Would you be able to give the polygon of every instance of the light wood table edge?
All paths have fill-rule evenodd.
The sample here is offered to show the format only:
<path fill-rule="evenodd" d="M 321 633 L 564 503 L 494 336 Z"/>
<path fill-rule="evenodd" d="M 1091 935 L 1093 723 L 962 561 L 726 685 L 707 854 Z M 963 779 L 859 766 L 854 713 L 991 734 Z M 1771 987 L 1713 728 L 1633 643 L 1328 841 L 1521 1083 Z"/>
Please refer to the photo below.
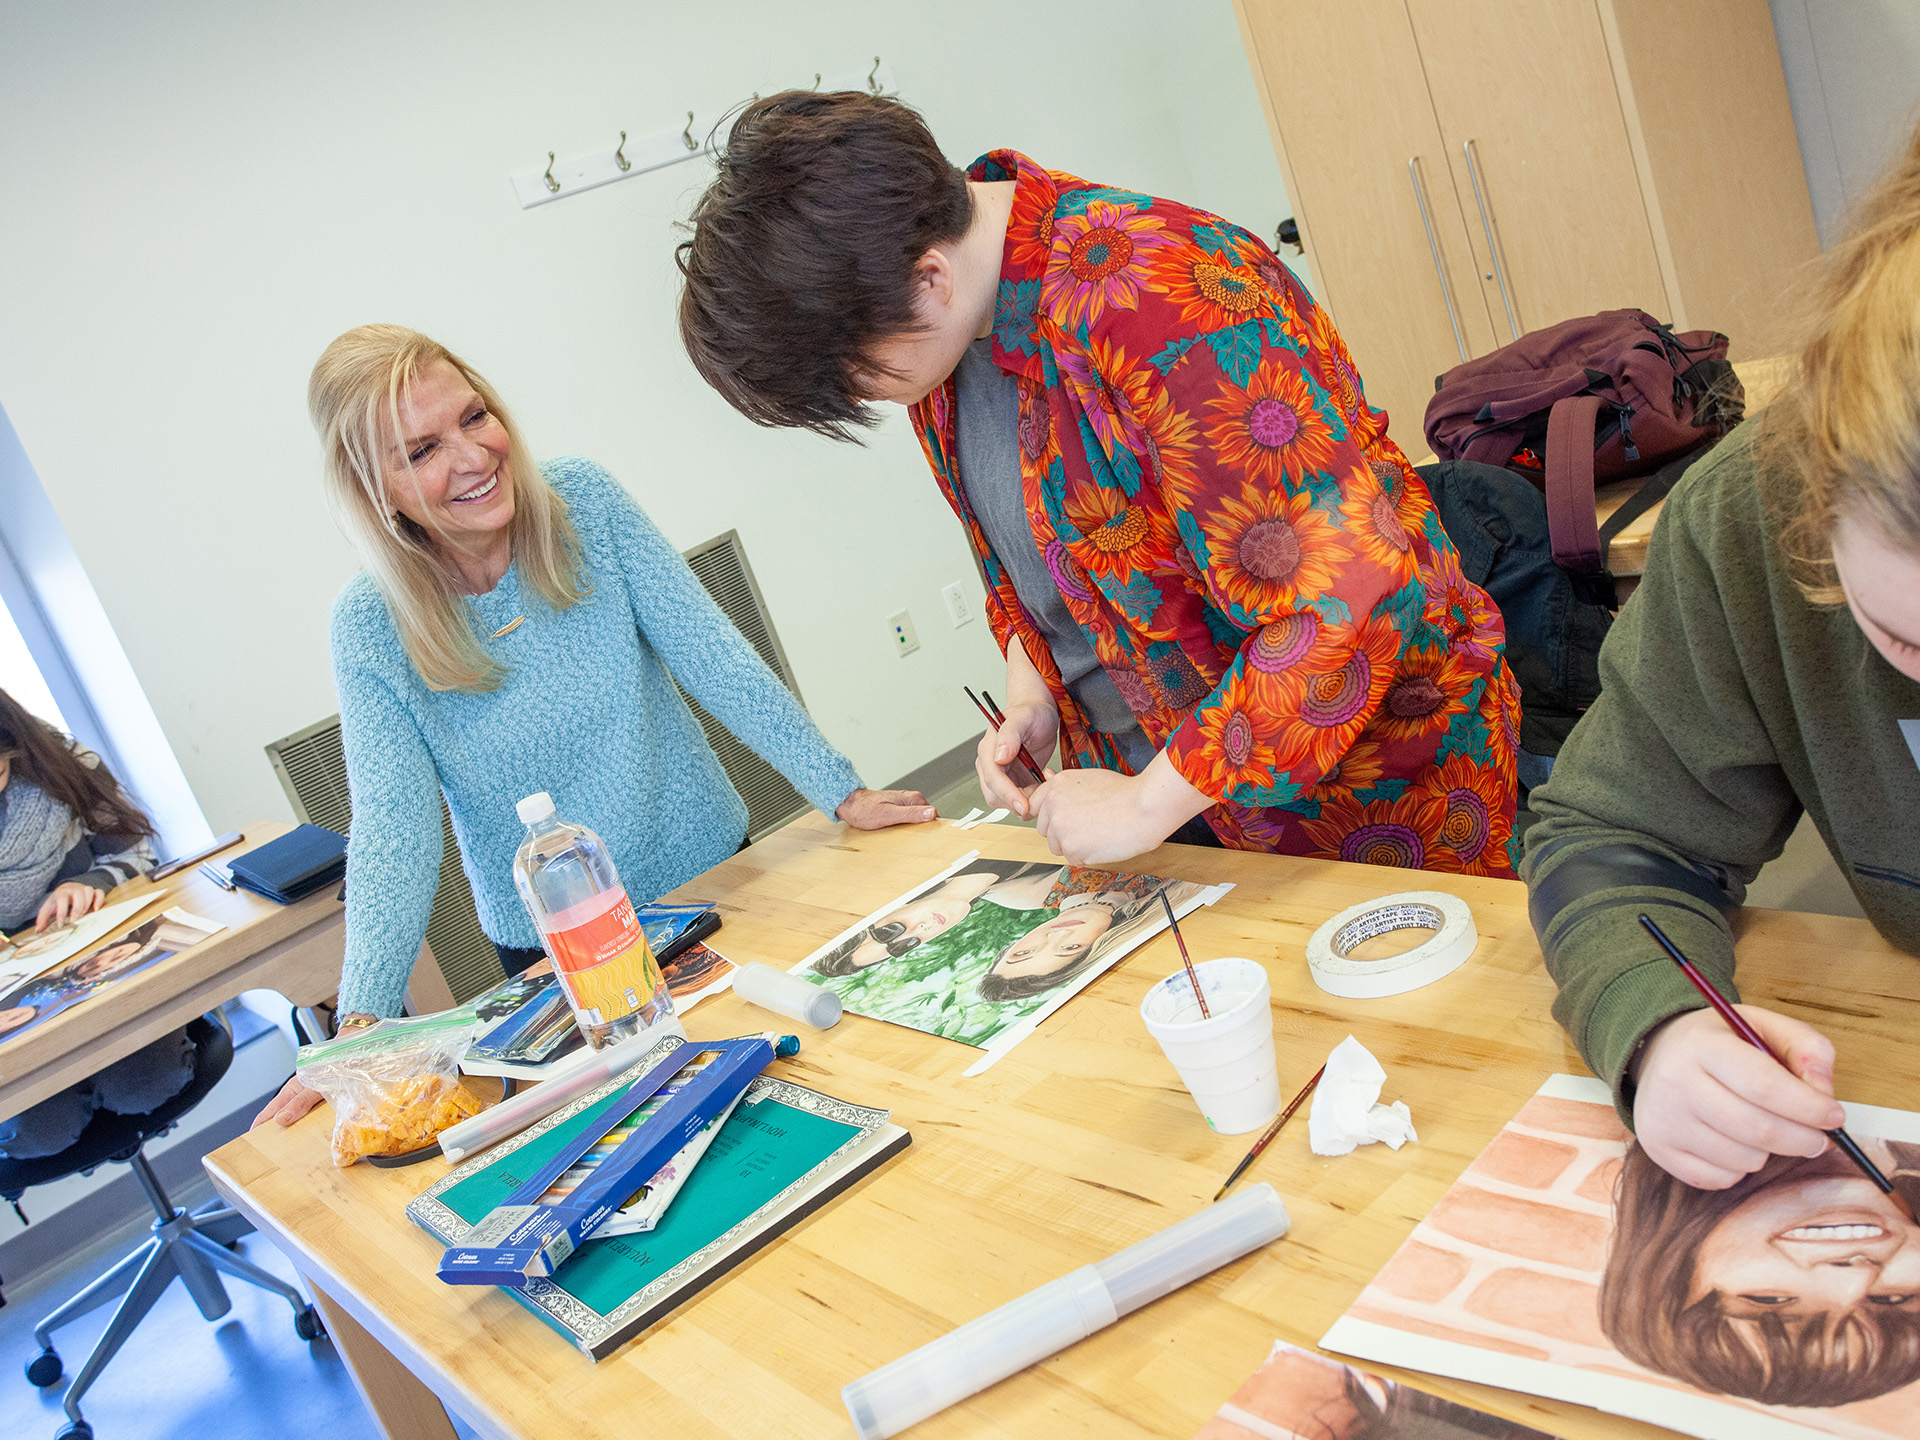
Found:
<path fill-rule="evenodd" d="M 514 1440 L 513 1436 L 484 1411 L 476 1408 L 454 1379 L 443 1372 L 361 1296 L 329 1271 L 300 1241 L 250 1202 L 245 1189 L 215 1163 L 218 1152 L 202 1161 L 216 1192 L 280 1250 L 315 1296 L 334 1340 L 369 1410 L 389 1440 L 435 1440 L 455 1434 L 445 1418 L 448 1409 L 487 1440 Z M 337 1316 L 345 1316 L 350 1324 L 336 1327 Z"/>
<path fill-rule="evenodd" d="M 338 914 L 316 928 L 280 940 L 235 965 L 205 977 L 165 1003 L 99 1033 L 86 1047 L 14 1079 L 0 1081 L 0 1113 L 16 1114 L 45 1099 L 251 988 L 269 988 L 285 995 L 290 987 L 283 966 L 291 955 L 303 968 L 294 974 L 299 994 L 286 994 L 298 1006 L 329 998 L 338 987 L 340 960 L 337 946 L 329 953 L 324 942 L 344 925 Z M 152 917 L 144 914 L 135 917 L 136 923 Z"/>
<path fill-rule="evenodd" d="M 346 1368 L 370 1413 L 389 1440 L 458 1440 L 443 1403 L 392 1352 L 358 1323 L 349 1310 L 308 1276 L 304 1276 L 326 1325 L 330 1338 L 347 1362 Z"/>
<path fill-rule="evenodd" d="M 224 927 L 207 940 L 105 988 L 101 993 L 0 1045 L 0 1119 L 9 1118 L 251 988 L 274 988 L 296 1005 L 311 1005 L 331 997 L 337 987 L 343 949 L 344 907 L 330 887 L 284 907 L 244 891 L 224 892 L 191 868 L 158 882 L 141 875 L 110 892 L 108 904 L 141 899 L 152 903 L 101 938 L 103 944 L 177 906 Z M 244 840 L 215 857 L 226 862 L 290 830 L 283 821 L 250 824 Z"/>

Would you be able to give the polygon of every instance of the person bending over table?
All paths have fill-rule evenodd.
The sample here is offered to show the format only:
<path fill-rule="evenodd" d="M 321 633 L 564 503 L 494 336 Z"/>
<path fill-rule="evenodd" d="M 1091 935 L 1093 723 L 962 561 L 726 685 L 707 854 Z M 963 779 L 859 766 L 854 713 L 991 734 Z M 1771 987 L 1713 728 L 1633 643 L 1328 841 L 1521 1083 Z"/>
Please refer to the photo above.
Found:
<path fill-rule="evenodd" d="M 745 838 L 747 813 L 674 681 L 784 774 L 817 809 L 865 829 L 935 818 L 921 793 L 867 790 L 625 490 L 600 466 L 574 457 L 537 465 L 493 388 L 468 365 L 428 337 L 394 325 L 367 325 L 336 338 L 313 369 L 308 403 L 323 446 L 328 498 L 364 564 L 335 603 L 330 639 L 354 812 L 347 871 L 347 942 L 338 1005 L 346 1026 L 398 1014 L 426 927 L 442 861 L 441 794 L 445 795 L 482 926 L 514 975 L 542 957 L 539 937 L 513 887 L 512 860 L 524 833 L 515 803 L 532 792 L 550 791 L 560 814 L 601 834 L 635 903 L 650 901 L 734 854 Z M 292 1123 L 319 1099 L 293 1079 L 257 1119 Z"/>
<path fill-rule="evenodd" d="M 987 802 L 1035 817 L 1053 852 L 1083 865 L 1116 862 L 1174 840 L 1477 874 L 1509 875 L 1518 705 L 1497 610 L 1463 574 L 1425 488 L 1362 395 L 1360 376 L 1328 317 L 1265 245 L 1233 224 L 1188 206 L 1050 171 L 1013 150 L 992 150 L 963 173 L 947 162 L 919 116 L 897 101 L 859 93 L 786 92 L 746 107 L 681 249 L 683 338 L 700 373 L 751 420 L 847 439 L 877 418 L 868 401 L 906 404 L 937 482 L 964 525 L 988 584 L 987 614 L 1006 661 L 1006 726 L 983 736 L 976 763 Z M 1043 762 L 1060 741 L 1066 769 L 1024 794 L 1005 770 L 1021 743 Z"/>
<path fill-rule="evenodd" d="M 1534 792 L 1524 868 L 1533 922 L 1559 991 L 1555 1012 L 1658 1166 L 1695 1188 L 1728 1188 L 1777 1158 L 1820 1155 L 1843 1114 L 1833 1095 L 1834 1045 L 1810 1025 L 1755 1005 L 1740 1008 L 1789 1069 L 1743 1043 L 1710 1009 L 1636 922 L 1646 912 L 1729 998 L 1737 998 L 1732 917 L 1760 866 L 1780 853 L 1803 812 L 1810 815 L 1876 929 L 1901 950 L 1920 952 L 1920 539 L 1920 130 L 1902 158 L 1856 208 L 1847 237 L 1822 256 L 1807 298 L 1808 333 L 1790 386 L 1689 471 L 1669 496 L 1651 542 L 1644 578 L 1600 651 L 1601 696 L 1573 731 L 1547 784 Z M 1845 991 L 1843 956 L 1819 977 Z"/>
<path fill-rule="evenodd" d="M 154 867 L 153 825 L 96 756 L 27 711 L 7 693 L 0 690 L 0 933 L 40 934 L 98 909 L 112 888 Z M 192 1044 L 181 1027 L 0 1124 L 0 1156 L 23 1159 L 55 1154 L 73 1143 L 99 1108 L 123 1114 L 144 1114 L 181 1091 L 192 1077 Z M 31 1022 L 41 1013 L 32 982 L 0 995 L 0 1039 Z M 106 978 L 90 971 L 86 980 Z"/>

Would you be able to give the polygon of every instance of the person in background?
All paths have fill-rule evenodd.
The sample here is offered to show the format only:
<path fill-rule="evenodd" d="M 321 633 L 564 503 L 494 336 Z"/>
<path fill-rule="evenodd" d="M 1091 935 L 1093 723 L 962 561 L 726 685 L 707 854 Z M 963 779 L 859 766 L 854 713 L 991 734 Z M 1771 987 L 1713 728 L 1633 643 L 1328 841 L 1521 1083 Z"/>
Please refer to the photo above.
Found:
<path fill-rule="evenodd" d="M 1511 875 L 1518 702 L 1497 610 L 1464 575 L 1425 488 L 1364 398 L 1355 365 L 1327 316 L 1266 245 L 1235 225 L 1189 206 L 1047 170 L 1014 150 L 995 150 L 958 171 L 911 108 L 867 93 L 791 92 L 753 102 L 739 115 L 681 252 L 683 339 L 700 374 L 750 420 L 847 439 L 877 418 L 870 401 L 905 404 L 938 484 L 963 524 L 988 584 L 987 614 L 1006 661 L 1006 725 L 982 737 L 976 764 L 987 803 L 1034 817 L 1054 852 L 1077 864 L 1115 863 L 1173 840 L 1476 874 Z M 1020 744 L 1044 760 L 1059 742 L 1068 768 L 1026 795 L 1005 771 Z"/>
<path fill-rule="evenodd" d="M 1723 1190 L 1780 1156 L 1820 1156 L 1844 1113 L 1834 1097 L 1835 1046 L 1808 1023 L 1755 1005 L 1740 1010 L 1786 1065 L 1749 1046 L 1716 1016 L 1636 921 L 1647 913 L 1729 999 L 1737 1000 L 1733 918 L 1759 868 L 1780 853 L 1803 813 L 1812 819 L 1876 929 L 1901 951 L 1920 950 L 1920 501 L 1920 129 L 1901 158 L 1856 206 L 1847 235 L 1816 262 L 1805 300 L 1806 332 L 1788 388 L 1684 475 L 1663 506 L 1639 588 L 1600 651 L 1601 696 L 1574 729 L 1546 785 L 1534 791 L 1524 867 L 1533 924 L 1559 992 L 1554 1011 L 1656 1164 L 1690 1186 Z M 1807 975 L 1808 994 L 1850 995 L 1845 955 L 1826 955 Z"/>
<path fill-rule="evenodd" d="M 125 794 L 97 757 L 31 714 L 0 689 L 0 935 L 30 928 L 37 933 L 97 910 L 114 887 L 154 867 L 153 826 Z"/>
<path fill-rule="evenodd" d="M 0 929 L 41 931 L 99 909 L 111 888 L 154 867 L 153 824 L 96 756 L 29 712 L 0 690 Z M 193 1046 L 182 1027 L 0 1124 L 0 1155 L 20 1160 L 54 1154 L 73 1144 L 97 1110 L 143 1115 L 179 1093 L 193 1077 Z M 0 1036 L 10 1034 L 37 1016 L 38 1008 L 30 1004 L 9 1004 L 0 1018 Z"/>
<path fill-rule="evenodd" d="M 734 854 L 745 837 L 747 812 L 674 682 L 773 765 L 820 811 L 866 829 L 935 818 L 921 793 L 870 790 L 756 653 L 629 494 L 600 466 L 574 457 L 537 465 L 496 392 L 473 368 L 427 336 L 393 325 L 365 325 L 341 335 L 319 357 L 309 385 L 309 407 L 323 447 L 327 497 L 366 568 L 346 584 L 333 609 L 331 644 L 353 808 L 347 879 L 347 943 L 338 1003 L 343 1028 L 398 1014 L 426 927 L 442 859 L 441 796 L 445 794 L 481 923 L 511 974 L 542 958 L 540 940 L 513 887 L 512 859 L 524 832 L 514 805 L 529 793 L 549 791 L 561 813 L 603 837 L 635 904 L 650 901 Z M 256 1120 L 291 1124 L 320 1098 L 293 1079 Z"/>

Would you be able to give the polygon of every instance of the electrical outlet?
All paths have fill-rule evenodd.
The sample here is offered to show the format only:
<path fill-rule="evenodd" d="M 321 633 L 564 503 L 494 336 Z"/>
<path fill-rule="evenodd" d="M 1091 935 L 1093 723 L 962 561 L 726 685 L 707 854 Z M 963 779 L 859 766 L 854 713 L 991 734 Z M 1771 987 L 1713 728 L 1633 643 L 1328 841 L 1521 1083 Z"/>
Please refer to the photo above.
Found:
<path fill-rule="evenodd" d="M 960 628 L 975 619 L 976 609 L 966 592 L 965 582 L 955 582 L 943 588 L 942 597 L 954 628 Z"/>
<path fill-rule="evenodd" d="M 903 657 L 918 650 L 919 642 L 909 612 L 903 610 L 889 617 L 887 622 L 893 639 L 896 653 Z"/>

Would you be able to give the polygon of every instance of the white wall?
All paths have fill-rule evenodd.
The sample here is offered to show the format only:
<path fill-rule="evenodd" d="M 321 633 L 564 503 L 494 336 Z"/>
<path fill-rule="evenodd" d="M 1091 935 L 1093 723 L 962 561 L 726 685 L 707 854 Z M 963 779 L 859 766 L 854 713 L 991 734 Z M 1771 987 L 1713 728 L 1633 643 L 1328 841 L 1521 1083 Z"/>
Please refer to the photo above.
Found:
<path fill-rule="evenodd" d="M 864 449 L 752 427 L 701 386 L 673 332 L 673 227 L 705 180 L 699 161 L 523 213 L 507 179 L 554 148 L 565 155 L 656 132 L 693 109 L 705 125 L 738 99 L 887 59 L 901 95 L 922 110 L 955 160 L 1010 143 L 1052 166 L 1206 205 L 1268 236 L 1289 211 L 1228 0 L 1181 3 L 735 3 L 726 5 L 461 3 L 289 5 L 0 0 L 0 403 L 4 403 L 215 830 L 288 811 L 260 747 L 335 710 L 324 642 L 328 604 L 354 562 L 323 510 L 303 394 L 309 365 L 335 333 L 365 320 L 396 320 L 435 334 L 495 381 L 540 454 L 583 453 L 611 467 L 680 547 L 738 527 L 814 716 L 874 785 L 885 783 L 979 730 L 958 686 L 997 679 L 985 622 L 950 629 L 938 590 L 975 573 L 963 539 L 898 411 Z M 922 651 L 895 659 L 883 617 L 911 606 Z"/>
<path fill-rule="evenodd" d="M 1769 0 L 1817 224 L 1824 245 L 1832 241 L 1845 208 L 1899 152 L 1920 116 L 1920 5 L 1911 0 Z"/>

